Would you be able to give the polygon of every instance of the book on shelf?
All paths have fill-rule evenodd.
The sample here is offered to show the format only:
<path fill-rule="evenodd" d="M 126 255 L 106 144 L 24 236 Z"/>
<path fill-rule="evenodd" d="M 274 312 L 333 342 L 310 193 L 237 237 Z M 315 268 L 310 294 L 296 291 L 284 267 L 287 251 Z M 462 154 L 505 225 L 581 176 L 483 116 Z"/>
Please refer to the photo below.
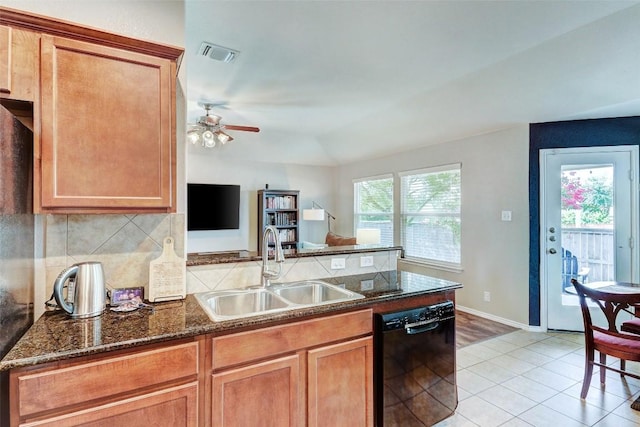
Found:
<path fill-rule="evenodd" d="M 268 220 L 268 225 L 285 226 L 292 226 L 296 225 L 297 221 L 297 214 L 292 212 L 276 212 L 267 214 Z"/>
<path fill-rule="evenodd" d="M 267 209 L 296 209 L 296 196 L 267 196 L 265 201 Z"/>
<path fill-rule="evenodd" d="M 279 236 L 281 244 L 284 244 L 293 242 L 295 243 L 297 239 L 296 233 L 296 229 L 282 229 L 284 230 L 279 230 Z M 275 244 L 275 239 L 274 239 L 272 234 L 268 234 L 268 243 L 271 244 Z"/>

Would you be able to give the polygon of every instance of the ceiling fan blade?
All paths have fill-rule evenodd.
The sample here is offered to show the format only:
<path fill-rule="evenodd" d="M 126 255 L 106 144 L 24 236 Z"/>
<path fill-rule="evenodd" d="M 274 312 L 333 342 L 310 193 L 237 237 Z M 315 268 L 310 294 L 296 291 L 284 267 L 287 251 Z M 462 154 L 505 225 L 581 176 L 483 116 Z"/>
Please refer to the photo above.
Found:
<path fill-rule="evenodd" d="M 258 132 L 261 130 L 257 127 L 246 126 L 232 125 L 224 125 L 224 128 L 230 130 L 246 131 L 253 132 Z"/>

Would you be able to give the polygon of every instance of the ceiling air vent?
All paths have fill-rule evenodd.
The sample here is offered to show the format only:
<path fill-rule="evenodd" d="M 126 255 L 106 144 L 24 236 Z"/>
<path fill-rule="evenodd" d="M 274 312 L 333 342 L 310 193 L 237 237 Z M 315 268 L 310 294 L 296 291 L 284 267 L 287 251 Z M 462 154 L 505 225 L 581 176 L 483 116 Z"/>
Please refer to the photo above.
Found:
<path fill-rule="evenodd" d="M 240 52 L 235 50 L 220 46 L 207 42 L 202 42 L 198 51 L 199 56 L 209 57 L 209 58 L 227 63 L 233 62 L 239 54 Z"/>

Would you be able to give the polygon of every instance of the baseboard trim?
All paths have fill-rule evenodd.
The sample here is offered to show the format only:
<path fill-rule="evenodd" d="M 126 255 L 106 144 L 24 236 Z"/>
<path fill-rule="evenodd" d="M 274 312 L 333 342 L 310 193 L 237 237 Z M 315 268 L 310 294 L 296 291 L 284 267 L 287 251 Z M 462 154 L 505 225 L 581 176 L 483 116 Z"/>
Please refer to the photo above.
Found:
<path fill-rule="evenodd" d="M 470 308 L 456 304 L 456 309 L 461 311 L 467 313 L 480 317 L 503 324 L 528 331 L 533 332 L 545 332 L 538 326 L 532 326 L 524 324 L 507 319 L 487 313 L 483 312 Z"/>

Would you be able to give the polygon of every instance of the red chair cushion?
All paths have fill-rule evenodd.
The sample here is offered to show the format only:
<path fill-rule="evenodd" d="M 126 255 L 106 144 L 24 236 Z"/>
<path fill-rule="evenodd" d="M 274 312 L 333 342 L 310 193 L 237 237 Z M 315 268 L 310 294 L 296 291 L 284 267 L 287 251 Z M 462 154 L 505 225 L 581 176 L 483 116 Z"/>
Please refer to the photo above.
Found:
<path fill-rule="evenodd" d="M 620 329 L 625 332 L 635 333 L 636 334 L 640 334 L 640 318 L 634 318 L 634 319 L 627 321 L 623 322 Z"/>
<path fill-rule="evenodd" d="M 598 331 L 593 331 L 595 349 L 615 356 L 618 353 L 622 352 L 626 354 L 625 360 L 640 361 L 640 340 L 629 339 L 622 337 L 609 335 Z"/>

